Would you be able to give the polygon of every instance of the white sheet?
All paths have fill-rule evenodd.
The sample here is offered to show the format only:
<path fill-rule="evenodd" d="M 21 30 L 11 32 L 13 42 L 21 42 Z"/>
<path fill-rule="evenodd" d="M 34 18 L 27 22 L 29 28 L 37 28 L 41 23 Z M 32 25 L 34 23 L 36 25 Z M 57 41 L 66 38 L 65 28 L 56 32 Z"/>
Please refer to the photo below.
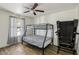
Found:
<path fill-rule="evenodd" d="M 40 48 L 42 48 L 45 36 L 33 35 L 27 35 L 29 36 L 25 36 L 23 39 L 24 41 L 36 46 Z M 47 37 L 45 43 L 44 48 L 49 44 L 51 43 L 51 38 L 49 37 Z"/>

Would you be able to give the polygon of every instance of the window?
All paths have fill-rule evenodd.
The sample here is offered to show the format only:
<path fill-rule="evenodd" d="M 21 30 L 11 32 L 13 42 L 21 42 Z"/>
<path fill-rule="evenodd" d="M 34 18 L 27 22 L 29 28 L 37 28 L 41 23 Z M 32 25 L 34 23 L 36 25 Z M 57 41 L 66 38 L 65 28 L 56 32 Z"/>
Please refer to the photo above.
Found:
<path fill-rule="evenodd" d="M 22 36 L 24 32 L 24 19 L 13 17 L 11 15 L 10 19 L 11 25 L 10 24 L 11 33 L 11 37 Z"/>

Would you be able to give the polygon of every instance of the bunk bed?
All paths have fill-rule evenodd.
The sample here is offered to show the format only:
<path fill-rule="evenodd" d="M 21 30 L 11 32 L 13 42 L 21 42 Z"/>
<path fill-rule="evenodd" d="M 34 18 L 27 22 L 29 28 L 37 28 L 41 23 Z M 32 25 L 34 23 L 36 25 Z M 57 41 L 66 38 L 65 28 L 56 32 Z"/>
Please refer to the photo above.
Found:
<path fill-rule="evenodd" d="M 29 44 L 33 45 L 42 49 L 43 52 L 41 53 L 44 54 L 44 50 L 49 44 L 53 44 L 54 35 L 54 31 L 53 26 L 52 24 L 32 24 L 30 25 L 26 25 L 25 30 L 25 32 L 22 39 L 22 45 L 24 41 L 25 42 Z M 39 32 L 40 35 L 37 34 L 37 30 L 45 30 L 44 33 L 46 34 L 42 35 L 43 34 Z M 28 30 L 32 29 L 30 30 L 32 30 L 32 34 L 27 34 Z M 29 30 L 29 32 L 30 32 L 30 31 Z M 48 33 L 49 33 L 49 34 L 48 35 Z"/>

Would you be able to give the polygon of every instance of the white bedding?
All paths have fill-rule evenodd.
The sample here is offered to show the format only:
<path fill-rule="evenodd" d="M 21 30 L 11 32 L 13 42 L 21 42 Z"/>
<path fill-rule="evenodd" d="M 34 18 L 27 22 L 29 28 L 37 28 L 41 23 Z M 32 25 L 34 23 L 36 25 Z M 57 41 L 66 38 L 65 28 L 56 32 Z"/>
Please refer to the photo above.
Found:
<path fill-rule="evenodd" d="M 28 35 L 24 37 L 23 40 L 24 41 L 31 44 L 36 46 L 40 48 L 42 48 L 45 36 L 33 35 Z M 47 37 L 45 43 L 44 48 L 49 44 L 51 43 L 51 38 L 49 37 Z"/>

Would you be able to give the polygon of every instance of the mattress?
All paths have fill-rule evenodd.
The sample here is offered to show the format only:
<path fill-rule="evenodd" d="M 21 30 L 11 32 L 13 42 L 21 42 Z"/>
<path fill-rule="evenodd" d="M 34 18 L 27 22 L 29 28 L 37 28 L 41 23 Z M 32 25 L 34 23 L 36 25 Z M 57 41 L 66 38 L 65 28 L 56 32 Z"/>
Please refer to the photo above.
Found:
<path fill-rule="evenodd" d="M 24 37 L 23 36 L 23 41 L 24 41 L 28 43 L 36 46 L 40 48 L 42 48 L 45 36 L 35 35 L 28 35 Z M 44 48 L 50 44 L 51 42 L 51 38 L 49 37 L 47 37 L 44 45 Z"/>

